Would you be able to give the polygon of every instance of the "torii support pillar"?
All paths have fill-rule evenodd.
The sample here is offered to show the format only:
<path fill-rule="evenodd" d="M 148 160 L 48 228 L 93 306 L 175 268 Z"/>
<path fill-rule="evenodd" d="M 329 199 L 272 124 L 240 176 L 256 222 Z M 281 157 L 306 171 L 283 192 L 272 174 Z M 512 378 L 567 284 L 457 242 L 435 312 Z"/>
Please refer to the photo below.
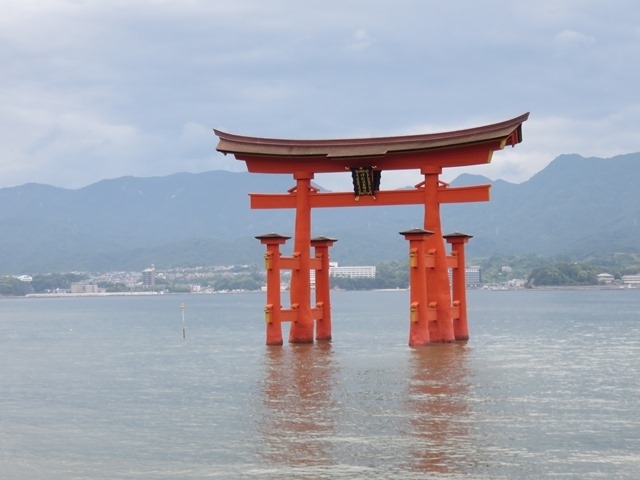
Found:
<path fill-rule="evenodd" d="M 282 345 L 283 341 L 281 324 L 282 320 L 281 295 L 281 275 L 280 258 L 281 260 L 280 248 L 290 237 L 280 235 L 275 233 L 254 237 L 262 241 L 260 242 L 268 248 L 265 254 L 265 267 L 267 274 L 267 300 L 265 308 L 266 336 L 266 345 Z"/>
<path fill-rule="evenodd" d="M 337 239 L 325 237 L 317 237 L 310 240 L 311 244 L 314 248 L 316 260 L 320 262 L 320 269 L 316 268 L 315 282 L 316 306 L 322 313 L 321 317 L 316 320 L 316 341 L 331 341 L 332 335 L 330 289 L 329 271 L 330 265 L 329 249 Z"/>
<path fill-rule="evenodd" d="M 465 341 L 469 339 L 467 316 L 466 285 L 466 274 L 464 245 L 473 236 L 457 232 L 443 236 L 444 238 L 451 246 L 452 289 L 454 305 L 457 304 L 458 308 L 458 316 L 454 320 L 454 333 L 456 341 Z"/>
<path fill-rule="evenodd" d="M 433 235 L 433 232 L 420 229 L 411 230 L 400 232 L 409 242 L 409 272 L 410 294 L 410 319 L 409 346 L 416 347 L 427 345 L 430 341 L 427 287 L 427 268 L 425 250 L 425 240 L 428 236 Z"/>

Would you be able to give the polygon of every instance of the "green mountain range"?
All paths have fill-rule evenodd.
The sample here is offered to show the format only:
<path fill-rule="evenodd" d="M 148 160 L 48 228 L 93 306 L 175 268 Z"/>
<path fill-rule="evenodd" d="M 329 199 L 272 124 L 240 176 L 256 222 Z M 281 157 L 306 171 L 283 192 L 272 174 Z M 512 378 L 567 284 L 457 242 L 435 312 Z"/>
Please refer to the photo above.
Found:
<path fill-rule="evenodd" d="M 293 179 L 287 176 L 212 171 L 198 174 L 183 173 L 162 177 L 142 178 L 126 177 L 103 181 L 75 190 L 32 184 L 0 189 L 0 274 L 19 274 L 74 271 L 140 270 L 153 263 L 160 268 L 184 266 L 261 263 L 264 250 L 254 236 L 270 232 L 293 236 L 294 212 L 289 210 L 250 210 L 248 192 L 284 192 L 293 186 Z M 584 255 L 640 251 L 640 202 L 637 197 L 640 180 L 640 152 L 607 159 L 562 155 L 528 181 L 518 184 L 465 174 L 454 180 L 453 185 L 491 183 L 491 202 L 442 205 L 443 232 L 459 231 L 474 235 L 468 246 L 468 256 L 487 256 L 499 254 Z M 312 213 L 313 235 L 324 235 L 339 239 L 331 251 L 332 259 L 343 264 L 372 264 L 406 257 L 407 246 L 399 231 L 422 226 L 423 209 L 417 206 L 316 209 Z M 290 253 L 289 245 L 283 248 L 284 253 Z"/>

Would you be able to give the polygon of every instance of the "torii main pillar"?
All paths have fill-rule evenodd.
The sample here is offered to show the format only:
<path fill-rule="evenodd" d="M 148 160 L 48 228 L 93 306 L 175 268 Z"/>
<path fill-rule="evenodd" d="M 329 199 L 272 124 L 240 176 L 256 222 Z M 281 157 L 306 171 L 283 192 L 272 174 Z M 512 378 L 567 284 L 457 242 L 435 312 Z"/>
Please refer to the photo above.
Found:
<path fill-rule="evenodd" d="M 299 268 L 292 270 L 291 285 L 290 289 L 291 305 L 295 305 L 299 316 L 292 324 L 290 331 L 290 343 L 314 343 L 314 324 L 311 312 L 310 256 L 311 234 L 311 211 L 309 199 L 313 172 L 294 172 L 294 178 L 296 182 L 295 192 L 296 200 L 295 231 L 294 238 L 294 256 L 299 257 Z"/>
<path fill-rule="evenodd" d="M 423 240 L 429 272 L 426 278 L 426 293 L 415 298 L 427 298 L 429 317 L 435 316 L 435 329 L 429 323 L 429 342 L 449 342 L 467 338 L 468 334 L 454 328 L 454 320 L 460 320 L 460 309 L 466 309 L 466 302 L 452 301 L 448 273 L 451 263 L 445 251 L 445 243 L 441 228 L 440 207 L 441 203 L 488 201 L 490 185 L 451 187 L 438 179 L 444 168 L 468 166 L 489 163 L 494 152 L 508 145 L 514 146 L 522 141 L 522 124 L 529 117 L 528 113 L 503 122 L 469 129 L 432 134 L 358 139 L 312 140 L 290 140 L 241 136 L 214 130 L 219 139 L 217 150 L 245 162 L 249 172 L 292 175 L 296 185 L 284 194 L 250 194 L 252 209 L 290 208 L 295 210 L 294 254 L 288 264 L 292 269 L 291 308 L 282 311 L 283 319 L 292 321 L 289 341 L 293 343 L 313 343 L 314 320 L 321 318 L 320 308 L 311 306 L 310 272 L 318 265 L 310 256 L 311 240 L 311 208 L 420 204 L 424 206 L 424 230 L 432 233 Z M 425 178 L 412 190 L 380 190 L 381 173 L 386 170 L 417 169 Z M 354 192 L 320 192 L 311 185 L 314 174 L 351 171 L 354 187 Z M 459 272 L 464 272 L 464 265 L 456 264 Z M 466 310 L 463 315 L 466 329 Z"/>

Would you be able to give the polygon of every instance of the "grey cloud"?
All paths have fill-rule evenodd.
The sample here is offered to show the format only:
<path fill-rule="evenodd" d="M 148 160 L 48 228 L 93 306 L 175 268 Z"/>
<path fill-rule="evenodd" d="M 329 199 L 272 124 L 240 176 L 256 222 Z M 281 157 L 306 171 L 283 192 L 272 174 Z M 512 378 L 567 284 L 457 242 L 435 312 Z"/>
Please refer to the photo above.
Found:
<path fill-rule="evenodd" d="M 640 68 L 634 60 L 640 53 L 640 34 L 633 20 L 640 7 L 629 0 L 616 0 L 602 5 L 583 1 L 514 3 L 500 0 L 439 2 L 410 0 L 336 1 L 316 2 L 237 0 L 232 2 L 192 1 L 47 1 L 39 9 L 27 2 L 10 0 L 0 20 L 0 100 L 4 104 L 0 114 L 0 187 L 33 181 L 76 187 L 104 178 L 126 175 L 153 175 L 239 166 L 216 153 L 213 127 L 243 134 L 299 138 L 318 138 L 381 135 L 429 130 L 437 131 L 489 123 L 532 111 L 531 119 L 525 125 L 525 142 L 515 149 L 497 154 L 487 171 L 492 177 L 522 180 L 563 152 L 608 155 L 640 150 L 636 132 L 639 119 L 635 93 Z"/>

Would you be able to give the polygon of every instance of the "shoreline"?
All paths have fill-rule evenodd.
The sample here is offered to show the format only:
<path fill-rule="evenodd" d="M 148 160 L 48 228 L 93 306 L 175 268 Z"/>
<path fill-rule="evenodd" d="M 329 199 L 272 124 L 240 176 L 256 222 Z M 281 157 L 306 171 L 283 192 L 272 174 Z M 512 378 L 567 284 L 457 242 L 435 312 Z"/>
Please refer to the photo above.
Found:
<path fill-rule="evenodd" d="M 84 293 L 37 293 L 27 294 L 23 296 L 15 295 L 0 296 L 0 300 L 12 298 L 75 298 L 92 297 L 153 296 L 176 295 L 205 295 L 249 293 L 262 293 L 258 291 L 222 291 L 218 292 L 207 293 L 197 292 L 102 292 Z M 566 291 L 589 290 L 609 290 L 613 291 L 626 290 L 640 290 L 640 287 L 616 285 L 584 285 L 582 286 L 538 286 L 529 288 L 515 287 L 496 288 L 478 287 L 468 287 L 466 291 L 483 290 L 494 292 L 521 291 Z M 365 291 L 392 292 L 407 292 L 408 288 L 390 288 L 386 289 L 374 289 Z"/>
<path fill-rule="evenodd" d="M 95 292 L 93 293 L 39 293 L 27 294 L 23 296 L 25 298 L 46 298 L 69 297 L 94 297 L 117 296 L 139 296 L 162 295 L 161 293 L 157 292 Z M 20 296 L 13 296 L 9 298 L 23 298 Z"/>

